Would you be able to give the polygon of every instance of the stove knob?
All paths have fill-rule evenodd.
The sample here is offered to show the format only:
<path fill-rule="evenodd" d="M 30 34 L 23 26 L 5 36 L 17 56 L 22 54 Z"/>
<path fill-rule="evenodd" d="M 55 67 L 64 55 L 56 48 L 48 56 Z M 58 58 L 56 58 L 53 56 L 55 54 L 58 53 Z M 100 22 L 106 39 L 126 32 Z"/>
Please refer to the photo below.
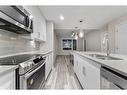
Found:
<path fill-rule="evenodd" d="M 34 66 L 33 65 L 33 64 L 34 63 L 30 64 L 30 67 Z"/>
<path fill-rule="evenodd" d="M 34 66 L 34 63 L 32 63 L 32 66 Z"/>
<path fill-rule="evenodd" d="M 27 70 L 28 69 L 31 67 L 27 66 Z"/>
<path fill-rule="evenodd" d="M 26 67 L 29 69 L 30 68 L 30 64 Z"/>
<path fill-rule="evenodd" d="M 28 70 L 27 69 L 27 67 L 24 67 L 24 71 Z"/>

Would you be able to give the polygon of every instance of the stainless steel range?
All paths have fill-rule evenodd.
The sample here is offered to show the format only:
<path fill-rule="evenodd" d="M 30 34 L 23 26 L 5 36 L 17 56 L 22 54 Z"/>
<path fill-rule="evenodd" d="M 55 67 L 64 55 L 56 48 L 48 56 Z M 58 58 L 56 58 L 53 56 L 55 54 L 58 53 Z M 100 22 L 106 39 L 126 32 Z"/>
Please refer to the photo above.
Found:
<path fill-rule="evenodd" d="M 20 55 L 8 57 L 0 59 L 0 65 L 19 65 L 19 67 L 16 71 L 16 89 L 42 89 L 44 85 L 45 77 L 45 69 L 46 57 L 44 55 L 36 54 L 23 54 L 25 55 Z"/>

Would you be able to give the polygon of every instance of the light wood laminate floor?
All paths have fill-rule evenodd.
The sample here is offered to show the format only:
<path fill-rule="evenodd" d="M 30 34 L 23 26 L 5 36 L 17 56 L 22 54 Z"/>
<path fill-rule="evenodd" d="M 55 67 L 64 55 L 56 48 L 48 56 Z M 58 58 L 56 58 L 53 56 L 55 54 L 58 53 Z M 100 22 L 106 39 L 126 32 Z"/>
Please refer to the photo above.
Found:
<path fill-rule="evenodd" d="M 69 56 L 65 56 L 62 55 L 58 56 L 57 55 L 55 66 L 53 70 L 51 72 L 46 82 L 44 90 L 45 89 L 81 89 L 81 87 L 78 81 L 76 76 L 75 75 L 73 70 L 73 66 L 70 62 Z"/>

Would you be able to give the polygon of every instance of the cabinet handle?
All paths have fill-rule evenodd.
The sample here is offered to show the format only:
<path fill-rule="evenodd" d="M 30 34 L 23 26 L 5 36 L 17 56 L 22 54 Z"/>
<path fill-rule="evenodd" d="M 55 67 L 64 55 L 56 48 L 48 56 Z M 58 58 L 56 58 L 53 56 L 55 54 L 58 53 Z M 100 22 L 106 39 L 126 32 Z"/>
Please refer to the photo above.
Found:
<path fill-rule="evenodd" d="M 84 76 L 86 76 L 86 69 L 87 68 L 83 67 L 83 71 L 82 71 Z"/>

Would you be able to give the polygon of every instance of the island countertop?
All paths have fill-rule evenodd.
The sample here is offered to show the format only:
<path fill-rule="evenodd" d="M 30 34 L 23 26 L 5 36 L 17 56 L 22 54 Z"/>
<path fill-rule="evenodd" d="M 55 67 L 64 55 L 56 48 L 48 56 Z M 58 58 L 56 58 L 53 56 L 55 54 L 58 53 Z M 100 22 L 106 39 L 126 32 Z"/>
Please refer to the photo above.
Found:
<path fill-rule="evenodd" d="M 87 52 L 75 51 L 70 54 L 77 54 L 81 56 L 92 60 L 96 62 L 102 66 L 105 66 L 123 75 L 127 77 L 127 56 L 125 55 L 114 54 L 110 54 L 111 57 L 121 58 L 123 60 L 105 60 L 99 59 L 95 57 L 89 56 L 89 54 L 95 54 L 106 55 L 106 53 L 94 52 Z"/>

